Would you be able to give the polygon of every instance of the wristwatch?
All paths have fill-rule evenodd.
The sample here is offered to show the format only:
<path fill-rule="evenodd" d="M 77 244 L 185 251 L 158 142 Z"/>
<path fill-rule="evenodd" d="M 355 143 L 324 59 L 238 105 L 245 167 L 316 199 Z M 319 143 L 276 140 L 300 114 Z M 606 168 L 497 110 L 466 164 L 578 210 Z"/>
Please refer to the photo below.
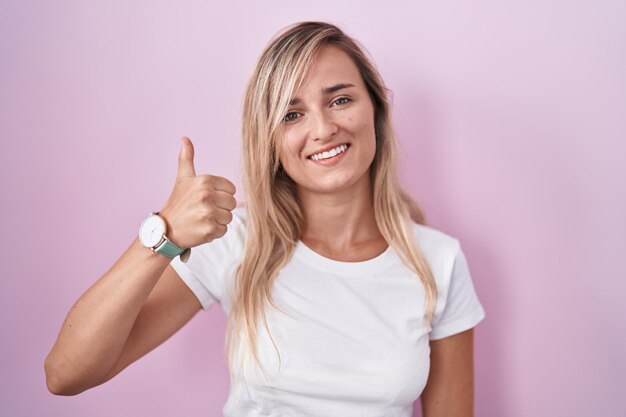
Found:
<path fill-rule="evenodd" d="M 189 256 L 190 249 L 185 249 L 181 248 L 169 240 L 166 235 L 166 224 L 164 219 L 156 212 L 151 212 L 142 222 L 139 231 L 139 239 L 142 244 L 154 252 L 165 256 L 171 258 L 181 255 L 181 260 L 186 261 Z"/>

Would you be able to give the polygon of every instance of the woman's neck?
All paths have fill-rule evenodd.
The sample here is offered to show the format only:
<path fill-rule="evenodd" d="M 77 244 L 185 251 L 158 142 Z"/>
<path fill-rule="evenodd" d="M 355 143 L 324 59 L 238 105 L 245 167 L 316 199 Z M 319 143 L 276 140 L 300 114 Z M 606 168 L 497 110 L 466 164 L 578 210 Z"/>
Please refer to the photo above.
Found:
<path fill-rule="evenodd" d="M 323 246 L 329 250 L 343 251 L 372 243 L 384 241 L 376 224 L 374 213 L 372 195 L 368 181 L 362 181 L 349 189 L 334 193 L 318 193 L 307 190 L 299 189 L 299 198 L 304 218 L 303 232 L 301 238 L 303 242 L 318 246 Z"/>

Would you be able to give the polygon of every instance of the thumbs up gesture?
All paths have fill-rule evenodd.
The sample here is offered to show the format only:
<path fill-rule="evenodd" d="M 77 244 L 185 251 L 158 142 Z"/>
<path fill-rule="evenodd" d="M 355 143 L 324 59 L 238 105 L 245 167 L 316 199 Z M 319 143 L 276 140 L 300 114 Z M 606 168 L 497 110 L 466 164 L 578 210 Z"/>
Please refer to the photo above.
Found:
<path fill-rule="evenodd" d="M 194 165 L 194 148 L 190 138 L 184 137 L 181 139 L 182 147 L 179 155 L 177 176 L 173 191 L 163 208 L 159 213 L 165 220 L 167 225 L 167 235 L 170 240 L 181 248 L 191 248 L 223 236 L 227 230 L 227 226 L 232 220 L 232 211 L 236 206 L 236 200 L 234 196 L 236 189 L 233 183 L 223 177 L 208 175 L 196 175 Z"/>

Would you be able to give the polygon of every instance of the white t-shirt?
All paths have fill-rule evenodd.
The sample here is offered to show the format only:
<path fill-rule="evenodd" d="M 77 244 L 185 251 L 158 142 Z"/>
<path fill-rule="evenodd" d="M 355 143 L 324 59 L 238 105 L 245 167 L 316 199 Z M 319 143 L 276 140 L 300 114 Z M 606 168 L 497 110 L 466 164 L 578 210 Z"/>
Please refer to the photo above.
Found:
<path fill-rule="evenodd" d="M 271 377 L 267 379 L 258 371 L 243 384 L 232 385 L 223 412 L 226 417 L 330 416 L 353 417 L 411 417 L 414 403 L 425 387 L 430 367 L 429 340 L 440 339 L 473 327 L 486 316 L 473 286 L 467 263 L 458 240 L 433 228 L 414 223 L 414 232 L 419 245 L 429 262 L 438 288 L 438 299 L 432 329 L 423 320 L 425 308 L 424 289 L 417 275 L 407 268 L 391 247 L 375 258 L 360 262 L 340 262 L 320 255 L 299 241 L 292 257 L 276 278 L 272 291 L 275 302 L 288 316 L 268 306 L 266 310 L 268 325 L 281 356 L 280 371 L 275 349 L 263 325 L 258 326 L 259 356 Z M 227 315 L 232 307 L 228 289 L 243 255 L 246 208 L 236 208 L 226 234 L 221 238 L 194 248 L 186 265 L 177 256 L 170 264 L 199 299 L 205 311 L 218 301 Z"/>

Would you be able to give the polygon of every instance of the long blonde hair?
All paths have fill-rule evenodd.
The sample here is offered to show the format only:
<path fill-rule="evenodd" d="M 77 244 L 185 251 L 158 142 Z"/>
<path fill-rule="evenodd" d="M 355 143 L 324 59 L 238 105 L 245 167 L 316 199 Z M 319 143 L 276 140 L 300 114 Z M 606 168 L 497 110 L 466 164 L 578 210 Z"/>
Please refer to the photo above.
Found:
<path fill-rule="evenodd" d="M 226 339 L 227 358 L 232 378 L 236 361 L 251 357 L 264 369 L 257 355 L 258 320 L 261 316 L 269 334 L 265 310 L 267 303 L 280 310 L 271 297 L 272 282 L 289 259 L 302 233 L 303 217 L 297 198 L 296 185 L 283 170 L 278 157 L 277 132 L 293 94 L 301 84 L 317 53 L 326 45 L 332 44 L 346 52 L 357 66 L 365 83 L 374 106 L 376 143 L 376 152 L 370 171 L 374 213 L 377 226 L 387 243 L 393 247 L 405 264 L 417 274 L 425 289 L 426 306 L 425 319 L 429 324 L 433 317 L 437 293 L 434 279 L 427 261 L 415 243 L 411 220 L 423 224 L 425 219 L 418 206 L 400 186 L 397 180 L 395 138 L 391 124 L 388 91 L 379 73 L 354 40 L 335 26 L 324 22 L 302 22 L 287 27 L 272 40 L 260 57 L 248 83 L 244 101 L 242 135 L 243 142 L 244 186 L 247 212 L 245 245 L 243 259 L 236 272 L 232 306 L 228 317 Z"/>

